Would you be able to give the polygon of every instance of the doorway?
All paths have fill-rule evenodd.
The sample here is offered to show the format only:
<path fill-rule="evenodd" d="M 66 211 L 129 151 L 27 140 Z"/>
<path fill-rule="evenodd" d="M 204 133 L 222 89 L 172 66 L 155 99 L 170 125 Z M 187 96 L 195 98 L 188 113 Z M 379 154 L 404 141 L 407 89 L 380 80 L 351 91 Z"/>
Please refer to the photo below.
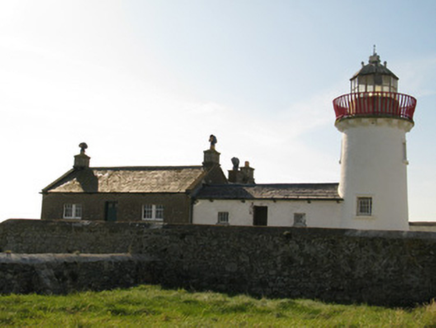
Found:
<path fill-rule="evenodd" d="M 266 206 L 254 206 L 253 217 L 253 225 L 256 226 L 267 226 L 268 216 L 268 207 Z"/>
<path fill-rule="evenodd" d="M 112 201 L 107 201 L 105 205 L 105 221 L 117 221 L 117 214 L 118 202 Z"/>

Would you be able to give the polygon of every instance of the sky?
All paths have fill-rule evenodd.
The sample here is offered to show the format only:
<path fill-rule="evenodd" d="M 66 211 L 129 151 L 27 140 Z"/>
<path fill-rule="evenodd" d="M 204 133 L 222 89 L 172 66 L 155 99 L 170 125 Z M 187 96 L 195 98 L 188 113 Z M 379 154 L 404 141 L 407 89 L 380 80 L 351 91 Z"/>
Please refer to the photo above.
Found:
<path fill-rule="evenodd" d="M 41 190 L 71 168 L 80 142 L 86 142 L 92 166 L 136 166 L 201 165 L 210 134 L 217 136 L 217 149 L 221 154 L 221 166 L 225 172 L 232 168 L 231 158 L 236 157 L 254 167 L 256 183 L 339 182 L 340 169 L 339 162 L 341 135 L 334 125 L 333 99 L 350 91 L 349 79 L 372 54 L 374 45 L 381 58 L 399 78 L 399 92 L 417 97 L 415 126 L 407 136 L 408 152 L 409 219 L 413 221 L 436 221 L 436 209 L 432 206 L 436 199 L 436 154 L 434 144 L 436 136 L 436 2 L 432 0 L 360 1 L 338 0 L 327 1 L 261 0 L 13 0 L 0 0 L 0 135 L 1 157 L 0 221 L 10 218 L 40 218 L 42 197 Z"/>

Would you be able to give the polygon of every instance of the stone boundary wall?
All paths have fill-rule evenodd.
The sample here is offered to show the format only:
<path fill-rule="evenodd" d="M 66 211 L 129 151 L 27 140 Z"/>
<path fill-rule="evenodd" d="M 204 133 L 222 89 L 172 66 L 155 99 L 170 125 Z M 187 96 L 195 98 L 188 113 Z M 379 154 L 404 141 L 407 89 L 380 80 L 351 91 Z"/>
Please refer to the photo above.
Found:
<path fill-rule="evenodd" d="M 0 250 L 5 253 L 0 259 L 1 285 L 6 284 L 12 273 L 5 279 L 4 270 L 10 270 L 11 265 L 1 259 L 16 254 L 67 253 L 77 257 L 78 252 L 100 254 L 123 253 L 126 258 L 130 256 L 144 256 L 127 261 L 126 269 L 120 275 L 133 275 L 129 283 L 120 283 L 120 287 L 142 283 L 156 283 L 171 287 L 180 287 L 234 293 L 245 293 L 258 296 L 320 299 L 325 301 L 344 302 L 359 302 L 389 306 L 410 306 L 429 301 L 436 296 L 436 233 L 423 232 L 367 231 L 336 229 L 297 228 L 285 227 L 240 227 L 185 225 L 172 225 L 154 226 L 144 223 L 112 223 L 81 221 L 51 221 L 9 220 L 0 224 Z M 102 263 L 111 262 L 100 266 L 106 267 L 105 275 L 117 271 L 124 266 L 123 261 L 101 259 Z M 77 280 L 98 274 L 99 268 L 80 264 Z M 67 272 L 61 268 L 67 261 L 58 259 L 51 269 L 56 280 L 56 272 Z M 69 280 L 69 274 L 58 274 L 66 285 Z M 87 284 L 86 288 L 97 289 L 107 288 L 97 284 L 95 288 Z M 40 279 L 27 284 L 41 284 Z M 81 289 L 78 282 L 74 288 Z"/>
<path fill-rule="evenodd" d="M 0 258 L 0 294 L 8 294 L 12 293 L 19 294 L 35 293 L 46 294 L 65 294 L 76 291 L 101 290 L 128 287 L 135 285 L 147 283 L 155 283 L 154 276 L 160 264 L 143 255 L 115 254 L 108 255 L 80 254 L 19 254 L 1 253 Z"/>

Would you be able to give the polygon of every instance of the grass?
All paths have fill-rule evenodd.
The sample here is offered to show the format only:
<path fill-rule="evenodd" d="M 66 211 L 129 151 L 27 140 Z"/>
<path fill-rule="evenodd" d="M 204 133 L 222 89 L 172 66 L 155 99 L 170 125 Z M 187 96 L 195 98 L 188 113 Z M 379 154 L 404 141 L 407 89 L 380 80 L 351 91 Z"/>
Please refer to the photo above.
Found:
<path fill-rule="evenodd" d="M 243 295 L 230 297 L 224 294 L 209 292 L 192 293 L 184 290 L 166 290 L 156 286 L 145 285 L 129 289 L 99 292 L 84 292 L 65 296 L 19 295 L 0 296 L 0 327 L 106 327 L 258 327 L 407 327 L 417 327 L 436 328 L 436 302 L 412 309 L 392 309 L 374 306 L 327 304 L 322 302 L 309 300 L 273 299 L 258 299 Z"/>

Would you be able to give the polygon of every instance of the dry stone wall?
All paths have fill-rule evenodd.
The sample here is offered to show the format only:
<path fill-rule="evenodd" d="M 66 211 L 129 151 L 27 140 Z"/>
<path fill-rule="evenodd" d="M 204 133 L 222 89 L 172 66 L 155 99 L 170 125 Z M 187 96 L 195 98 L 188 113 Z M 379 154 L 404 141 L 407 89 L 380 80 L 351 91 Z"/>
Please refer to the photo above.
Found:
<path fill-rule="evenodd" d="M 6 263 L 4 259 L 16 254 L 58 253 L 61 258 L 45 261 L 45 279 L 27 281 L 27 286 L 48 286 L 46 281 L 55 280 L 51 285 L 69 284 L 72 276 L 84 283 L 91 276 L 101 274 L 116 279 L 129 276 L 122 286 L 144 283 L 157 283 L 170 287 L 179 287 L 272 297 L 313 298 L 338 302 L 360 302 L 389 306 L 408 306 L 429 301 L 436 296 L 436 233 L 417 232 L 361 231 L 356 230 L 299 228 L 205 226 L 195 225 L 173 225 L 155 226 L 139 222 L 123 223 L 11 220 L 0 223 L 0 250 L 4 253 L 0 260 L 0 284 L 5 285 L 20 269 L 20 261 Z M 77 258 L 77 254 L 92 253 L 108 257 L 100 259 L 100 266 L 81 264 L 76 267 L 61 257 L 68 253 Z M 100 285 L 97 278 L 94 286 L 70 283 L 76 289 L 101 289 L 115 284 Z M 114 253 L 124 253 L 126 264 L 115 265 L 119 261 L 110 257 Z M 29 263 L 21 269 L 39 271 Z M 43 287 L 33 287 L 39 292 L 45 292 Z M 0 292 L 12 292 L 2 289 L 0 285 Z"/>

